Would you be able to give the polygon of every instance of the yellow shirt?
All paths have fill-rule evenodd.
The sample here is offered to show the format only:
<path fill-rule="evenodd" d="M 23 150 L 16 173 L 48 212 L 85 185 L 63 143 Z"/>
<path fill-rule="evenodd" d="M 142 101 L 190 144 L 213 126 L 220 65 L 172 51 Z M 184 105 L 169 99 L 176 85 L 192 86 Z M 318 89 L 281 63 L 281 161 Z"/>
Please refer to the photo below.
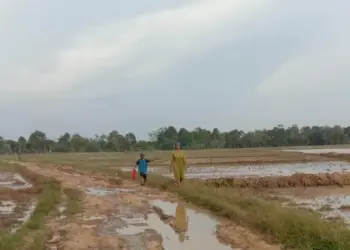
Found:
<path fill-rule="evenodd" d="M 172 166 L 175 167 L 181 168 L 186 166 L 186 157 L 184 153 L 180 150 L 175 150 L 177 151 L 173 151 L 172 156 Z"/>

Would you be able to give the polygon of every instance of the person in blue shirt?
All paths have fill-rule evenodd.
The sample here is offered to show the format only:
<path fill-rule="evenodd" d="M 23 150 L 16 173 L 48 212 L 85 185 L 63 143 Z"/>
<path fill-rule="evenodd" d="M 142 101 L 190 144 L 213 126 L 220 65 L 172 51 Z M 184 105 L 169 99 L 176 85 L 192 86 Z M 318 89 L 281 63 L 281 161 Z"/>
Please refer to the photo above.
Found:
<path fill-rule="evenodd" d="M 135 169 L 138 168 L 138 170 L 140 177 L 142 177 L 141 181 L 141 185 L 145 185 L 147 180 L 148 163 L 151 162 L 149 159 L 145 159 L 145 156 L 142 152 L 140 155 L 140 159 L 137 160 L 136 164 Z"/>

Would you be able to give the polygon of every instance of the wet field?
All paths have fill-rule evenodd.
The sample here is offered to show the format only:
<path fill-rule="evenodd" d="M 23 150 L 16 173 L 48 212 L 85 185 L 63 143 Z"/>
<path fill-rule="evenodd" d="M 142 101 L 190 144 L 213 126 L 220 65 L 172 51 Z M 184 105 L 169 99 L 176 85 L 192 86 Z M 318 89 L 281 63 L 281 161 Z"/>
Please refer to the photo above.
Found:
<path fill-rule="evenodd" d="M 217 227 L 220 223 L 206 214 L 194 210 L 190 208 L 183 202 L 171 202 L 163 200 L 150 200 L 149 202 L 145 202 L 137 208 L 122 202 L 119 203 L 119 208 L 115 213 L 107 215 L 95 215 L 83 218 L 85 228 L 95 228 L 100 235 L 107 236 L 111 236 L 116 235 L 124 240 L 124 244 L 131 249 L 157 249 L 161 245 L 165 249 L 169 250 L 186 249 L 219 249 L 226 250 L 230 249 L 239 250 L 242 248 L 233 248 L 229 245 L 220 242 L 217 237 Z M 104 197 L 116 197 L 139 192 L 134 189 L 122 188 L 94 188 L 85 188 L 86 194 Z M 121 198 L 113 198 L 118 200 Z"/>
<path fill-rule="evenodd" d="M 346 162 L 333 162 L 328 162 L 299 163 L 291 164 L 280 164 L 258 165 L 239 166 L 229 167 L 214 166 L 210 167 L 189 167 L 187 171 L 186 178 L 191 179 L 207 179 L 230 178 L 266 177 L 271 176 L 290 176 L 297 173 L 310 174 L 335 173 L 337 172 L 341 173 L 346 172 L 350 172 L 350 164 Z M 149 168 L 150 173 L 154 172 L 168 177 L 172 177 L 172 173 L 170 173 L 168 168 Z M 122 171 L 131 171 L 133 168 L 122 168 Z"/>
<path fill-rule="evenodd" d="M 329 220 L 341 220 L 350 225 L 350 186 L 345 186 L 350 184 L 350 163 L 341 161 L 326 161 L 324 162 L 316 162 L 285 164 L 270 164 L 223 166 L 197 166 L 189 167 L 186 176 L 187 179 L 192 179 L 212 184 L 216 187 L 243 187 L 265 189 L 269 190 L 274 196 L 286 200 L 281 204 L 312 210 L 321 214 L 322 217 Z M 350 154 L 350 149 L 306 149 L 302 150 L 289 150 L 287 151 L 299 152 L 307 154 L 335 153 Z M 154 173 L 160 174 L 167 177 L 172 177 L 172 174 L 167 167 L 154 167 L 150 169 L 150 176 Z M 130 171 L 132 168 L 123 168 L 123 171 Z"/>
<path fill-rule="evenodd" d="M 320 187 L 298 188 L 290 188 L 270 189 L 265 191 L 269 196 L 278 198 L 283 200 L 283 205 L 294 207 L 297 207 L 314 211 L 320 214 L 324 219 L 331 220 L 341 220 L 345 222 L 350 227 L 350 186 L 346 186 L 342 187 L 330 186 L 332 187 Z"/>
<path fill-rule="evenodd" d="M 36 206 L 36 200 L 34 196 L 30 194 L 26 194 L 24 191 L 31 188 L 32 184 L 26 181 L 20 174 L 11 172 L 0 172 L 0 229 L 8 231 L 13 232 L 17 231 L 30 217 L 34 211 Z"/>
<path fill-rule="evenodd" d="M 350 154 L 350 148 L 337 148 L 329 149 L 331 148 L 327 148 L 325 149 L 304 149 L 286 150 L 283 151 L 287 152 L 299 152 L 309 154 L 314 154 L 331 153 L 346 154 Z"/>

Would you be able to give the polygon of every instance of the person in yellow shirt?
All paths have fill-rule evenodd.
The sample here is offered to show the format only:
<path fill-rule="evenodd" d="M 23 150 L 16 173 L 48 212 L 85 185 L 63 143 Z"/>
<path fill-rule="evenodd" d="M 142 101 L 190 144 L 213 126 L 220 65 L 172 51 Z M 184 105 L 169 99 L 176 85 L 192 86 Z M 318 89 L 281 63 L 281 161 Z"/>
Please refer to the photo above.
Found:
<path fill-rule="evenodd" d="M 170 170 L 170 172 L 173 171 L 175 180 L 177 184 L 178 187 L 180 187 L 180 183 L 184 180 L 185 174 L 187 167 L 187 162 L 186 157 L 180 148 L 180 142 L 176 143 L 176 149 L 172 154 Z"/>
<path fill-rule="evenodd" d="M 176 209 L 175 218 L 175 226 L 179 236 L 179 241 L 183 243 L 186 237 L 186 233 L 188 230 L 188 218 L 185 207 L 181 202 L 178 202 Z"/>

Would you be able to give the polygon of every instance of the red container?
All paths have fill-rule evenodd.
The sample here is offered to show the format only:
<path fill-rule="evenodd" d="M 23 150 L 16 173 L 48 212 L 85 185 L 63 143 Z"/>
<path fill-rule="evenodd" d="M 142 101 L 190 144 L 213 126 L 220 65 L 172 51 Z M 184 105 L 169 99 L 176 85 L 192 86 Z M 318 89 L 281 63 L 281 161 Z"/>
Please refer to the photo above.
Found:
<path fill-rule="evenodd" d="M 136 176 L 137 172 L 136 169 L 133 169 L 132 172 L 132 179 L 135 180 L 136 180 Z"/>

